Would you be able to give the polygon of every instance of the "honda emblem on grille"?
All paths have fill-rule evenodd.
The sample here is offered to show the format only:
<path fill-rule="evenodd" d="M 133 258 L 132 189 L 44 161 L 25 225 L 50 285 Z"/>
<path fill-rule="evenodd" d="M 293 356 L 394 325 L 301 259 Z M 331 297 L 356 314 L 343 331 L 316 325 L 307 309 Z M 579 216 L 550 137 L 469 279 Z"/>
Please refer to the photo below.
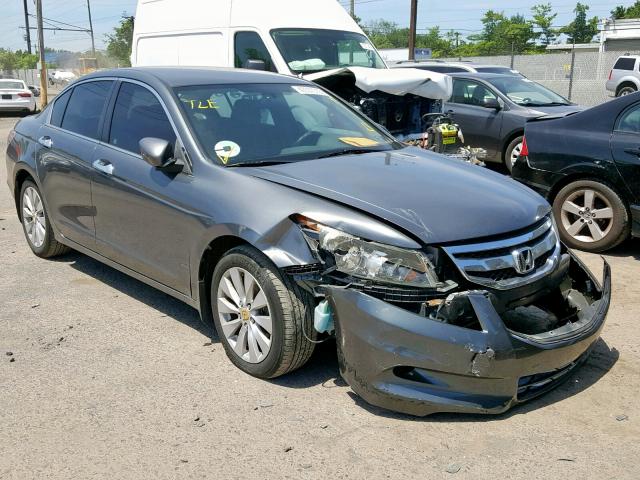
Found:
<path fill-rule="evenodd" d="M 517 249 L 512 252 L 512 256 L 514 261 L 514 267 L 517 273 L 522 274 L 526 274 L 530 272 L 534 269 L 535 265 L 535 261 L 532 249 L 527 247 Z"/>

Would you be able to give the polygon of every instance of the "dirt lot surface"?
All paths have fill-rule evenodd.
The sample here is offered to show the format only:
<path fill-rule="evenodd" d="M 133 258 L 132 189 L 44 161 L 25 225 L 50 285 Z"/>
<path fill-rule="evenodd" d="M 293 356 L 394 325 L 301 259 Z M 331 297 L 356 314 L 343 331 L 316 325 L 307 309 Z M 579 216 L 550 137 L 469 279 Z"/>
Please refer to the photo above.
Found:
<path fill-rule="evenodd" d="M 76 252 L 54 261 L 39 260 L 28 250 L 6 182 L 4 160 L 0 169 L 0 479 L 181 478 L 405 478 L 640 479 L 640 375 L 639 318 L 640 241 L 629 242 L 606 257 L 613 269 L 614 290 L 613 301 L 604 334 L 588 363 L 562 386 L 544 397 L 500 416 L 442 415 L 418 419 L 373 408 L 358 399 L 339 377 L 334 344 L 323 345 L 304 369 L 274 381 L 262 381 L 239 372 L 226 358 L 222 348 L 201 324 L 195 311 L 168 296 Z M 4 158 L 7 134 L 18 117 L 0 117 L 0 155 Z M 591 267 L 601 271 L 601 259 L 596 256 L 582 255 Z"/>

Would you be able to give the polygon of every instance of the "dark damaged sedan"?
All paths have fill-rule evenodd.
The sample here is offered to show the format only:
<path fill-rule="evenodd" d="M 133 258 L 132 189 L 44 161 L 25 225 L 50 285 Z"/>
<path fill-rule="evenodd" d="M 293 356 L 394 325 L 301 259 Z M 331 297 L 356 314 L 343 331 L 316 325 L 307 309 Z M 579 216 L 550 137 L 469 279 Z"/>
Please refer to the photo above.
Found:
<path fill-rule="evenodd" d="M 29 246 L 39 257 L 52 257 L 74 248 L 196 307 L 204 322 L 213 322 L 230 360 L 244 371 L 259 378 L 273 378 L 303 366 L 318 343 L 335 335 L 341 374 L 354 390 L 371 404 L 420 416 L 442 411 L 500 413 L 557 385 L 587 357 L 602 328 L 610 299 L 610 272 L 606 263 L 601 283 L 560 243 L 548 203 L 528 188 L 487 170 L 401 144 L 335 96 L 304 80 L 261 72 L 163 68 L 98 72 L 70 85 L 41 114 L 21 120 L 10 135 L 7 153 L 8 181 Z"/>

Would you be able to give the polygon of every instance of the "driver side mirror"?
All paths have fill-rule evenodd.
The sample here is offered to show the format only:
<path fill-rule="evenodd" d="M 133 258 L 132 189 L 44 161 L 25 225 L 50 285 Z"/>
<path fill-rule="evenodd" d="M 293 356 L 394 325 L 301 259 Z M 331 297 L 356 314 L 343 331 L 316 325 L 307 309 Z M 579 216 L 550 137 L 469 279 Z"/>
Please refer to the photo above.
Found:
<path fill-rule="evenodd" d="M 184 164 L 179 160 L 173 157 L 173 150 L 169 142 L 162 139 L 151 137 L 145 137 L 139 141 L 139 145 L 142 157 L 146 162 L 155 168 L 171 173 L 177 173 L 183 170 Z"/>
<path fill-rule="evenodd" d="M 489 98 L 485 98 L 482 104 L 483 107 L 489 109 L 497 110 L 501 110 L 502 106 L 498 100 L 498 99 L 491 97 Z"/>
<path fill-rule="evenodd" d="M 256 59 L 247 59 L 244 64 L 242 68 L 253 70 L 265 71 L 267 70 L 266 66 L 266 62 L 264 60 Z"/>

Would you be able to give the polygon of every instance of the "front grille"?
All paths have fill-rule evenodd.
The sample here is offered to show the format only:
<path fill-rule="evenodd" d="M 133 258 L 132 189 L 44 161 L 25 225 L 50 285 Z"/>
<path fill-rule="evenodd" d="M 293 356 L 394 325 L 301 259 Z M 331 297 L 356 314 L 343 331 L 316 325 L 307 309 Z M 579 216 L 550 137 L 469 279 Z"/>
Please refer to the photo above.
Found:
<path fill-rule="evenodd" d="M 547 218 L 540 224 L 536 225 L 530 230 L 509 238 L 486 242 L 444 247 L 445 251 L 468 280 L 474 283 L 500 290 L 515 288 L 536 281 L 556 268 L 560 255 L 560 243 L 551 219 Z M 529 260 L 533 263 L 528 265 L 524 272 L 521 265 L 517 264 L 517 251 L 531 253 Z"/>
<path fill-rule="evenodd" d="M 299 265 L 284 268 L 285 272 L 290 275 L 306 275 L 320 273 L 322 270 L 322 264 L 318 263 L 313 264 Z"/>

